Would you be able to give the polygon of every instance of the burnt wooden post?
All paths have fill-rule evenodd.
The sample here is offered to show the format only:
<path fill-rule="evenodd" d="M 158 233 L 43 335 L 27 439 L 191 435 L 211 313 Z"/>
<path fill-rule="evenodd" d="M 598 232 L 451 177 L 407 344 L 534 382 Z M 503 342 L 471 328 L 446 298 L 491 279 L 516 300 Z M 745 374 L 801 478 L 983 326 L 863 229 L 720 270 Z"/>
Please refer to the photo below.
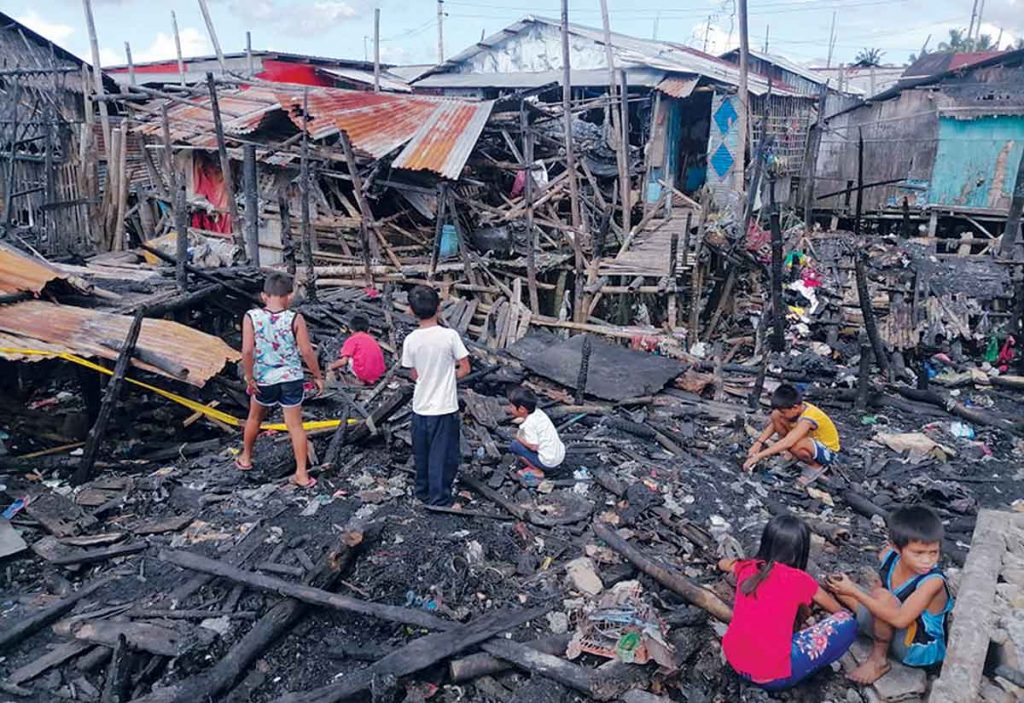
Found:
<path fill-rule="evenodd" d="M 805 229 L 810 232 L 813 228 L 813 211 L 816 167 L 821 145 L 823 115 L 825 110 L 828 88 L 827 84 L 823 84 L 820 89 L 818 100 L 818 109 L 815 121 L 809 129 L 802 171 L 803 208 Z"/>
<path fill-rule="evenodd" d="M 855 408 L 857 412 L 862 412 L 866 409 L 870 387 L 870 379 L 871 359 L 873 351 L 869 340 L 864 330 L 859 333 L 859 342 L 860 358 L 859 363 L 857 392 L 855 402 Z"/>
<path fill-rule="evenodd" d="M 308 91 L 304 88 L 303 97 L 303 126 L 300 165 L 300 195 L 301 235 L 303 252 L 306 268 L 306 291 L 307 299 L 311 302 L 317 302 L 316 276 L 313 258 L 312 243 L 312 233 L 310 219 L 310 181 L 309 148 L 308 140 L 309 136 Z"/>
<path fill-rule="evenodd" d="M 294 276 L 296 269 L 296 264 L 295 249 L 291 231 L 291 223 L 290 208 L 288 194 L 288 188 L 283 188 L 279 195 L 278 203 L 281 228 L 282 256 L 288 273 Z"/>
<path fill-rule="evenodd" d="M 878 329 L 868 289 L 866 267 L 866 253 L 860 241 L 857 241 L 858 250 L 854 252 L 856 283 L 860 307 L 864 318 L 864 326 L 874 351 L 876 362 L 885 375 L 891 379 L 891 368 Z M 864 179 L 863 175 L 864 159 L 864 144 L 862 128 L 858 128 L 858 147 L 856 200 L 854 226 L 855 235 L 859 237 L 861 233 L 861 224 L 863 201 Z"/>
<path fill-rule="evenodd" d="M 1012 198 L 1002 237 L 1000 252 L 1003 257 L 1013 257 L 1021 225 L 1022 210 L 1024 212 L 1024 154 L 1023 152 L 1018 166 Z"/>
<path fill-rule="evenodd" d="M 100 703 L 126 703 L 132 698 L 130 689 L 132 668 L 134 655 L 128 644 L 124 633 L 119 633 L 113 651 L 106 675 Z"/>
<path fill-rule="evenodd" d="M 82 458 L 73 476 L 73 483 L 78 486 L 90 479 L 97 455 L 119 395 L 120 390 L 140 333 L 145 309 L 140 307 L 136 312 L 117 359 L 112 376 L 107 384 L 99 414 L 88 434 Z"/>
<path fill-rule="evenodd" d="M 524 182 L 526 207 L 527 250 L 526 261 L 530 306 L 533 315 L 539 314 L 539 303 L 536 273 L 536 250 L 539 244 L 538 237 L 534 223 L 534 184 L 533 177 L 534 139 L 524 101 L 520 102 L 520 126 L 522 131 L 523 147 L 523 165 L 525 178 Z M 519 300 L 511 302 L 519 304 Z"/>
<path fill-rule="evenodd" d="M 245 237 L 250 265 L 260 267 L 258 197 L 258 176 L 257 171 L 256 148 L 255 144 L 246 144 L 244 148 L 243 173 L 243 179 L 245 210 Z"/>
<path fill-rule="evenodd" d="M 437 185 L 436 194 L 436 200 L 437 204 L 435 218 L 435 234 L 432 248 L 429 271 L 427 278 L 431 282 L 436 274 L 436 270 L 439 260 L 441 239 L 443 231 L 444 219 L 446 215 L 448 202 L 447 193 L 447 182 L 442 181 Z"/>
<path fill-rule="evenodd" d="M 215 82 L 212 72 L 207 72 L 206 77 L 210 98 L 221 169 L 228 202 L 228 214 L 231 220 L 233 238 L 243 260 L 246 259 L 245 242 L 241 234 L 230 161 L 227 151 L 225 137 Z"/>
<path fill-rule="evenodd" d="M 908 239 L 911 235 L 911 227 L 909 209 L 909 202 L 907 197 L 904 197 L 902 203 L 902 213 L 901 236 Z"/>
<path fill-rule="evenodd" d="M 582 342 L 580 362 L 577 378 L 575 400 L 576 404 L 583 404 L 589 372 L 589 365 L 592 348 L 592 340 L 589 334 L 585 334 Z"/>
<path fill-rule="evenodd" d="M 782 296 L 783 239 L 781 229 L 779 209 L 774 197 L 775 184 L 773 177 L 770 189 L 771 195 L 770 214 L 771 258 L 771 292 L 773 315 L 772 350 L 776 352 L 784 352 L 785 344 L 785 333 L 786 311 Z"/>

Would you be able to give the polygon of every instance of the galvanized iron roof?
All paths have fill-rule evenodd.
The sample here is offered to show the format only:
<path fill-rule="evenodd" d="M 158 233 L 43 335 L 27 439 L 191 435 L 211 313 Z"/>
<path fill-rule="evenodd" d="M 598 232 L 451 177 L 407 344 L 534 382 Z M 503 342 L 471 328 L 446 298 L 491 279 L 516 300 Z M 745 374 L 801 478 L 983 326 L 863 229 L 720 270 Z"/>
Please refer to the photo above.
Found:
<path fill-rule="evenodd" d="M 494 102 L 479 102 L 459 99 L 286 85 L 277 85 L 272 88 L 261 86 L 240 90 L 219 91 L 218 97 L 226 134 L 240 136 L 253 133 L 272 112 L 284 111 L 297 128 L 303 129 L 302 107 L 305 98 L 309 114 L 308 127 L 311 138 L 320 141 L 344 130 L 356 150 L 373 158 L 381 158 L 404 146 L 393 165 L 398 168 L 429 171 L 453 179 L 458 177 L 490 114 Z M 168 111 L 172 139 L 208 149 L 216 148 L 212 116 L 208 99 L 194 101 L 195 105 L 174 105 Z M 161 119 L 157 116 L 138 130 L 159 140 L 162 128 Z"/>
<path fill-rule="evenodd" d="M 23 292 L 40 293 L 49 282 L 58 279 L 67 279 L 68 275 L 58 270 L 47 262 L 32 258 L 24 254 L 20 251 L 7 245 L 0 244 L 0 295 L 7 295 Z"/>
<path fill-rule="evenodd" d="M 27 301 L 0 308 L 0 347 L 42 350 L 54 356 L 61 352 L 69 352 L 81 356 L 116 360 L 117 352 L 101 343 L 110 340 L 122 341 L 127 334 L 132 322 L 132 317 L 41 301 Z M 240 359 L 240 354 L 218 338 L 169 320 L 144 319 L 137 346 L 147 349 L 188 370 L 188 377 L 182 380 L 200 388 L 222 369 L 226 363 Z M 168 377 L 173 377 L 161 369 L 133 360 L 133 366 Z M 0 357 L 13 360 L 26 360 L 34 357 L 11 352 L 0 353 Z"/>

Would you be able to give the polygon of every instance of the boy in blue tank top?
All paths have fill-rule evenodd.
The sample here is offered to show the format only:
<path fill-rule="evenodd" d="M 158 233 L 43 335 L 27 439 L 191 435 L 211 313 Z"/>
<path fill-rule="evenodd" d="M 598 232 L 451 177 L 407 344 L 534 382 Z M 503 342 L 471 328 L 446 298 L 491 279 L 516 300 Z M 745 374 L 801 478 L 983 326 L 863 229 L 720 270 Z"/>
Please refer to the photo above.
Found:
<path fill-rule="evenodd" d="M 272 272 L 266 276 L 261 297 L 265 307 L 249 310 L 242 319 L 242 360 L 244 376 L 250 396 L 250 410 L 244 430 L 243 450 L 235 462 L 236 469 L 251 470 L 253 448 L 266 410 L 281 406 L 290 437 L 296 462 L 296 469 L 291 481 L 301 488 L 312 488 L 317 482 L 309 476 L 307 469 L 308 458 L 307 439 L 302 422 L 302 405 L 304 390 L 302 361 L 310 369 L 319 392 L 323 392 L 324 382 L 303 316 L 290 309 L 293 290 L 293 278 L 284 272 Z"/>
<path fill-rule="evenodd" d="M 856 612 L 861 629 L 874 640 L 870 657 L 848 675 L 851 680 L 864 685 L 872 684 L 891 669 L 887 657 L 889 653 L 906 666 L 929 667 L 940 664 L 945 657 L 949 614 L 953 610 L 954 600 L 939 564 L 944 531 L 941 521 L 934 511 L 924 506 L 912 506 L 894 510 L 888 519 L 889 543 L 879 556 L 878 582 L 869 592 L 861 589 L 843 573 L 829 578 L 827 584 L 840 601 Z"/>

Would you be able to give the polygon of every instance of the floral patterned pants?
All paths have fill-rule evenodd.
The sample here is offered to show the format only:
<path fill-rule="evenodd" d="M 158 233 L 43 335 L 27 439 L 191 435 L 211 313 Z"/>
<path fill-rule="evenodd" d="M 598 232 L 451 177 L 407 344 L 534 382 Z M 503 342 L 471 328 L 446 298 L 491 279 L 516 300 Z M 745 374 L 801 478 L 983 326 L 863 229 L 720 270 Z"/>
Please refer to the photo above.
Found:
<path fill-rule="evenodd" d="M 846 611 L 840 611 L 832 616 L 794 634 L 792 642 L 791 657 L 791 673 L 789 677 L 756 684 L 768 691 L 777 691 L 792 687 L 838 659 L 847 651 L 856 639 L 858 632 L 857 622 L 853 615 Z"/>

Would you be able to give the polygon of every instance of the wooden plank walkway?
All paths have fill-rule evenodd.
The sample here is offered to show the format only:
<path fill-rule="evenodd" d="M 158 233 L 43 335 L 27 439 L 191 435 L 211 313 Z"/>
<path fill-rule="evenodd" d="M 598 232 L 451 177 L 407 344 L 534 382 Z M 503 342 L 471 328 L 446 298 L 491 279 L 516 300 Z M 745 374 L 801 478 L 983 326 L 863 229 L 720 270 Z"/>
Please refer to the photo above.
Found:
<path fill-rule="evenodd" d="M 677 274 L 683 273 L 682 260 L 682 249 L 687 216 L 690 210 L 682 207 L 674 207 L 670 219 L 652 219 L 642 231 L 636 234 L 628 249 L 618 254 L 615 258 L 602 260 L 599 269 L 599 275 L 631 277 L 641 276 L 658 278 L 668 276 L 672 237 L 679 237 L 679 250 L 677 254 Z M 691 237 L 691 254 L 688 258 L 688 262 L 692 261 L 692 250 L 695 244 L 695 237 Z"/>

